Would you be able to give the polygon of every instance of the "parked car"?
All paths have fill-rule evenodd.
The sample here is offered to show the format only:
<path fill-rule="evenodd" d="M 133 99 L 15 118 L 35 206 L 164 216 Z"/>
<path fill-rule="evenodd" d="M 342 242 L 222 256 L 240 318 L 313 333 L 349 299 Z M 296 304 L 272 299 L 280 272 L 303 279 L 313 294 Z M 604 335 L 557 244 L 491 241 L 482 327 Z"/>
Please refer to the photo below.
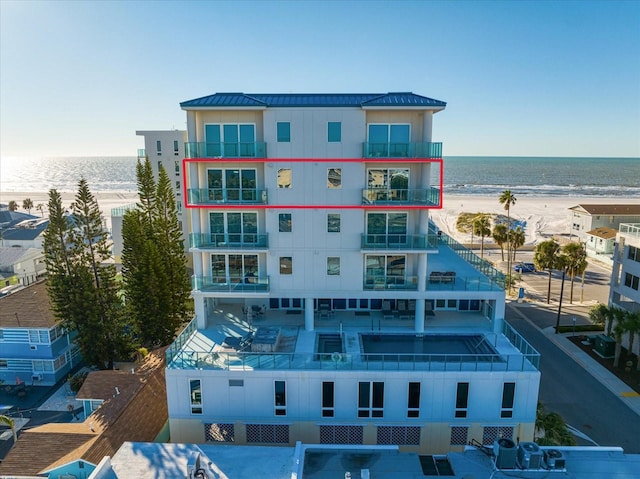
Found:
<path fill-rule="evenodd" d="M 536 272 L 536 269 L 534 263 L 520 263 L 514 266 L 514 270 L 519 273 Z"/>

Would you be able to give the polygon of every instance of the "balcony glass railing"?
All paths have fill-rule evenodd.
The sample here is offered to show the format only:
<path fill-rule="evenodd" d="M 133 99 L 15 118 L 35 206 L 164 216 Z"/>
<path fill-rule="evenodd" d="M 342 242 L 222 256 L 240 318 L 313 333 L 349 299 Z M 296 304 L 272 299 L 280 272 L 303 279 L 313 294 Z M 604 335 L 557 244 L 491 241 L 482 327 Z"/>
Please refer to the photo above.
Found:
<path fill-rule="evenodd" d="M 440 203 L 440 189 L 431 187 L 424 189 L 398 189 L 376 188 L 362 189 L 362 204 L 385 205 L 401 204 L 412 205 L 425 205 L 438 206 Z"/>
<path fill-rule="evenodd" d="M 506 321 L 502 321 L 502 332 L 512 345 L 516 347 L 523 355 L 523 357 L 537 369 L 539 369 L 540 355 L 538 351 L 532 346 L 510 325 Z"/>
<path fill-rule="evenodd" d="M 620 233 L 624 233 L 628 235 L 633 236 L 640 237 L 640 223 L 621 223 L 619 229 Z"/>
<path fill-rule="evenodd" d="M 442 142 L 416 142 L 394 143 L 375 143 L 365 142 L 363 145 L 363 157 L 368 158 L 442 158 Z"/>
<path fill-rule="evenodd" d="M 374 234 L 361 234 L 361 249 L 366 250 L 372 249 L 393 250 L 416 250 L 437 249 L 438 242 L 438 238 L 436 234 L 426 235 L 422 235 L 382 234 L 378 235 Z"/>
<path fill-rule="evenodd" d="M 170 364 L 174 357 L 179 354 L 185 354 L 180 352 L 183 347 L 189 340 L 195 331 L 197 331 L 197 320 L 195 316 L 187 325 L 178 335 L 172 344 L 167 348 L 166 353 L 166 365 Z"/>
<path fill-rule="evenodd" d="M 536 371 L 539 365 L 539 354 L 535 351 L 528 354 L 368 354 L 342 354 L 338 356 L 330 354 L 300 353 L 219 352 L 188 352 L 184 351 L 173 356 L 167 367 L 171 369 L 266 370 L 375 370 L 432 371 Z"/>
<path fill-rule="evenodd" d="M 192 276 L 192 286 L 194 290 L 207 292 L 211 291 L 222 292 L 236 292 L 240 293 L 263 292 L 269 291 L 269 276 L 252 276 L 246 275 L 244 276 L 216 277 L 204 276 Z"/>
<path fill-rule="evenodd" d="M 386 275 L 365 275 L 363 286 L 363 290 L 404 290 L 413 291 L 417 290 L 418 284 L 418 276 Z"/>
<path fill-rule="evenodd" d="M 219 248 L 224 250 L 225 248 L 250 250 L 253 249 L 263 249 L 268 248 L 268 234 L 251 234 L 247 233 L 241 234 L 198 234 L 192 233 L 190 236 L 190 247 L 206 249 L 210 248 L 215 249 Z"/>
<path fill-rule="evenodd" d="M 111 217 L 123 217 L 126 212 L 135 209 L 137 206 L 136 202 L 131 204 L 129 204 L 117 207 L 111 209 Z"/>
<path fill-rule="evenodd" d="M 144 149 L 138 149 L 137 152 L 137 158 L 140 160 L 142 160 L 146 158 L 146 150 Z"/>
<path fill-rule="evenodd" d="M 266 143 L 261 142 L 188 142 L 185 145 L 185 152 L 186 158 L 266 158 Z"/>
<path fill-rule="evenodd" d="M 502 289 L 496 282 L 491 280 L 485 276 L 480 275 L 474 276 L 458 276 L 454 274 L 447 274 L 447 272 L 434 272 L 427 277 L 426 286 L 426 291 L 444 291 L 448 290 L 465 291 L 489 291 Z"/>
<path fill-rule="evenodd" d="M 257 189 L 219 188 L 207 188 L 205 189 L 188 189 L 187 192 L 190 204 L 216 204 L 235 203 L 258 204 L 267 204 L 267 190 Z"/>

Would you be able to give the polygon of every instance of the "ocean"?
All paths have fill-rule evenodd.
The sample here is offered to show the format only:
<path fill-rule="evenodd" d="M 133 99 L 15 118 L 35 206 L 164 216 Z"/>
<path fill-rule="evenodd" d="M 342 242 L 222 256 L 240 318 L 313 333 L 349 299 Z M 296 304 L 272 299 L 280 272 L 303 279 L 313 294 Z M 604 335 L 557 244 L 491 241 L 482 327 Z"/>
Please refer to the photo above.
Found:
<path fill-rule="evenodd" d="M 640 158 L 490 157 L 444 157 L 444 194 L 491 196 L 498 195 L 507 188 L 519 196 L 590 196 L 640 198 Z M 137 192 L 135 175 L 136 157 L 67 157 L 62 158 L 34 158 L 14 159 L 1 158 L 0 163 L 0 191 L 6 192 L 17 191 L 45 192 L 52 188 L 65 192 L 76 192 L 78 179 L 84 176 L 93 192 Z"/>

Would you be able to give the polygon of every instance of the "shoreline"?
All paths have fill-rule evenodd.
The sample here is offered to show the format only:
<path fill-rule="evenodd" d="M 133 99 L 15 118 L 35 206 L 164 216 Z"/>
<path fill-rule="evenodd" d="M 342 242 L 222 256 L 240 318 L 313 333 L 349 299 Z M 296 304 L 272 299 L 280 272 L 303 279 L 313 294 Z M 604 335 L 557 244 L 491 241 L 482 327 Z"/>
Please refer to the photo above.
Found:
<path fill-rule="evenodd" d="M 619 196 L 595 196 L 591 195 L 577 196 L 516 196 L 516 203 L 511 207 L 510 217 L 525 225 L 526 240 L 524 245 L 533 245 L 557 235 L 566 235 L 570 233 L 569 208 L 581 204 L 640 204 L 640 199 L 632 199 Z M 460 243 L 469 243 L 472 235 L 458 232 L 456 228 L 456 220 L 460 213 L 486 213 L 492 215 L 506 215 L 506 211 L 498 200 L 498 195 L 466 195 L 444 194 L 442 209 L 430 209 L 430 217 L 441 230 Z M 103 214 L 110 220 L 111 209 L 138 202 L 138 192 L 110 191 L 98 191 L 93 193 Z M 48 205 L 48 192 L 0 192 L 0 203 L 7 203 L 12 200 L 18 203 L 18 211 L 25 212 L 22 208 L 22 201 L 27 198 L 31 199 L 35 205 L 31 213 L 39 217 L 40 213 L 35 207 L 41 204 Z M 60 192 L 64 205 L 69 206 L 75 197 L 75 192 Z"/>

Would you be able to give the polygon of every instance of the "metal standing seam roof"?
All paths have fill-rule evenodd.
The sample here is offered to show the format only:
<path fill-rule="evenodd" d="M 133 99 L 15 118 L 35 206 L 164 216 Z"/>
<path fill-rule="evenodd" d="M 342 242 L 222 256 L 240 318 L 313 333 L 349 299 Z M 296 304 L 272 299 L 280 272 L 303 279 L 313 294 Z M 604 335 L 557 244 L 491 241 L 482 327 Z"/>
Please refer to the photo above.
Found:
<path fill-rule="evenodd" d="M 407 107 L 442 108 L 446 107 L 446 102 L 426 97 L 409 92 L 392 92 L 388 93 L 321 93 L 265 94 L 219 93 L 179 103 L 182 108 L 213 107 L 258 107 L 262 108 L 285 107 Z"/>

